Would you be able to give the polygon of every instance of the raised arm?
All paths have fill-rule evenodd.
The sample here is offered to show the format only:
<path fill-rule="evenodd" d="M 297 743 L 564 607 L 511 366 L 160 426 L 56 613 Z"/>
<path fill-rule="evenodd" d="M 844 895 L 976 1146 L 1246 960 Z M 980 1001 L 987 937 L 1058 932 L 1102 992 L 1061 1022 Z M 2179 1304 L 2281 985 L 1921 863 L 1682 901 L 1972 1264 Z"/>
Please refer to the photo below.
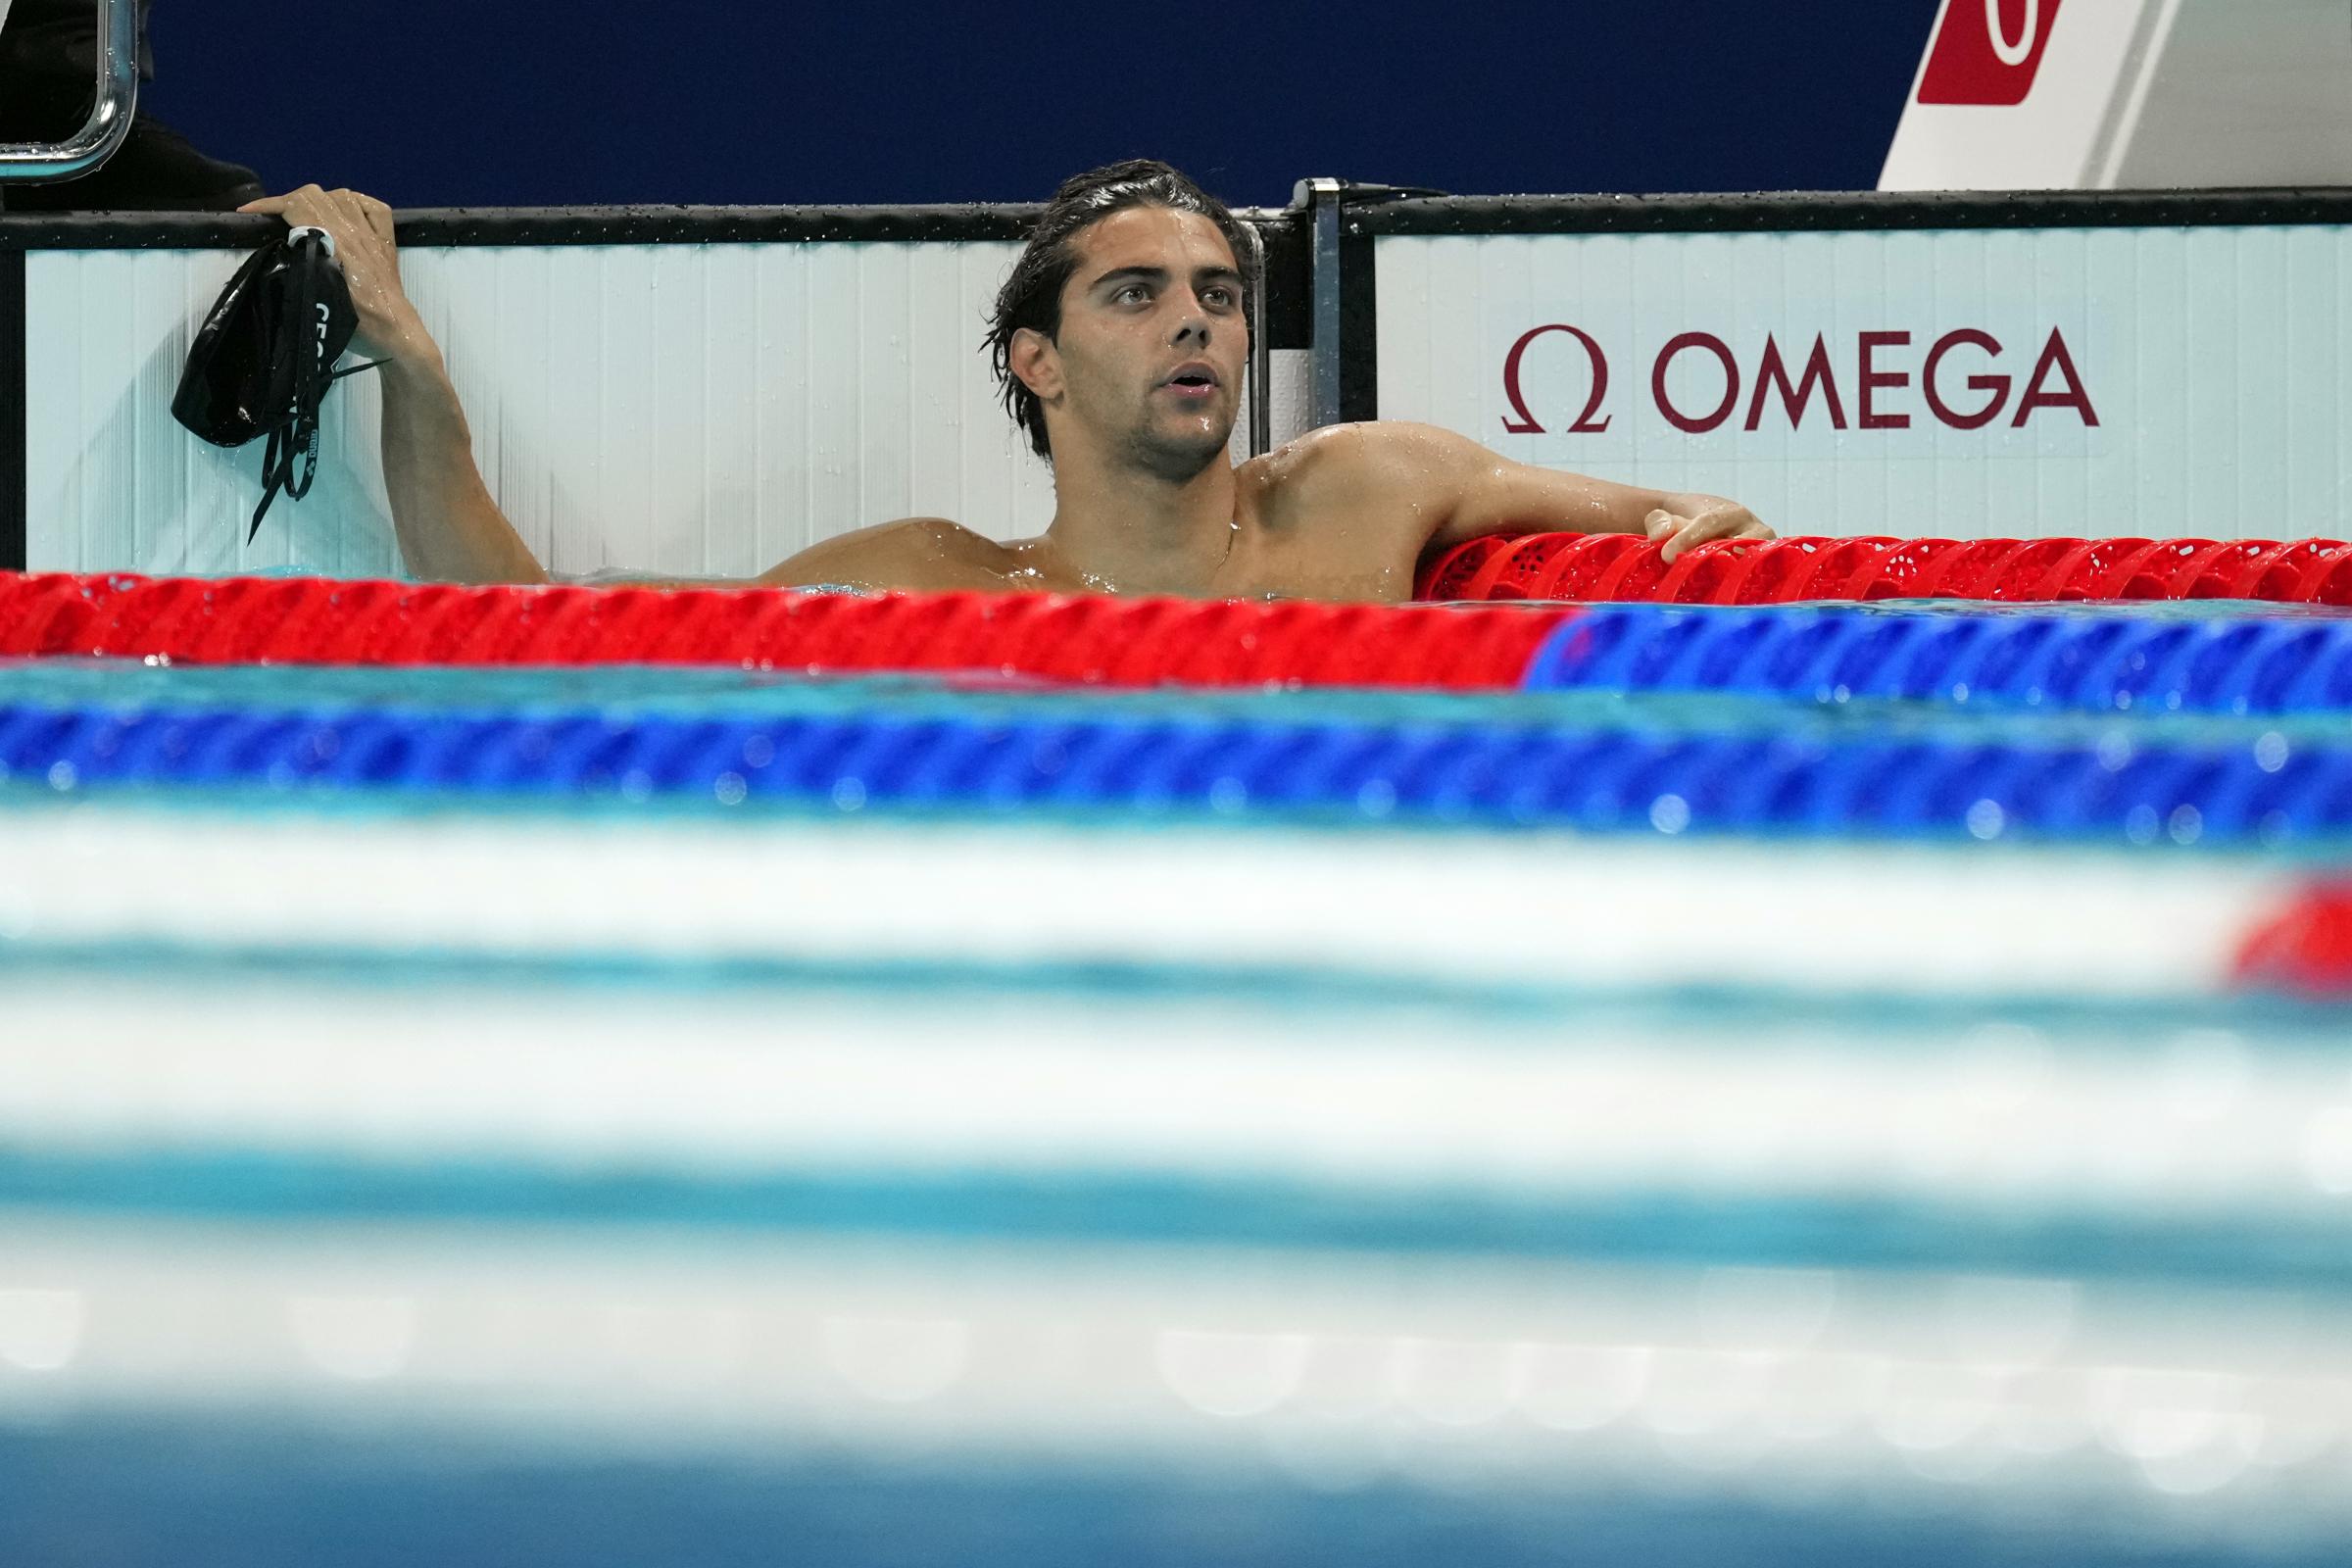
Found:
<path fill-rule="evenodd" d="M 437 347 L 401 285 L 391 211 L 383 203 L 356 192 L 308 185 L 292 193 L 256 201 L 240 210 L 282 217 L 291 224 L 316 226 L 330 234 L 349 285 L 364 346 L 381 359 L 381 461 L 399 548 L 411 572 L 423 579 L 466 583 L 539 583 L 550 577 L 492 499 L 474 462 L 466 420 Z"/>
<path fill-rule="evenodd" d="M 492 499 L 472 458 L 469 429 L 441 354 L 401 284 L 392 214 L 386 204 L 360 193 L 309 185 L 289 194 L 258 200 L 241 209 L 322 229 L 332 237 L 360 320 L 362 344 L 382 360 L 381 459 L 398 543 L 409 571 L 421 578 L 462 583 L 541 583 L 553 580 Z M 963 533 L 942 519 L 917 517 L 822 541 L 751 580 L 602 573 L 589 580 L 603 586 L 708 587 L 839 583 L 875 587 L 969 586 L 946 535 Z"/>
<path fill-rule="evenodd" d="M 1660 491 L 1513 462 L 1466 437 L 1432 425 L 1396 425 L 1408 465 L 1426 467 L 1438 492 L 1426 514 L 1431 525 L 1428 548 L 1444 548 L 1492 533 L 1550 531 L 1636 533 L 1661 543 L 1669 561 L 1692 545 L 1721 538 L 1772 538 L 1772 531 L 1744 506 L 1720 496 Z"/>

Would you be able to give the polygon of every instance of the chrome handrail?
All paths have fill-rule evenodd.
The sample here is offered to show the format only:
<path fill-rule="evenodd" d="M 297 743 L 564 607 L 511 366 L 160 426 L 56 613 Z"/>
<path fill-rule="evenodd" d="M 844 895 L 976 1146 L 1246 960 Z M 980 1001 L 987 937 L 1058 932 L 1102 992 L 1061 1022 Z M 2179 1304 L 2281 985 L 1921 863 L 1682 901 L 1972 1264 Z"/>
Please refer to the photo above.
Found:
<path fill-rule="evenodd" d="M 113 154 L 127 134 L 135 109 L 138 84 L 136 0 L 100 0 L 97 40 L 97 98 L 87 121 L 74 135 L 59 143 L 0 143 L 0 182 L 29 183 L 73 178 L 95 168 Z"/>

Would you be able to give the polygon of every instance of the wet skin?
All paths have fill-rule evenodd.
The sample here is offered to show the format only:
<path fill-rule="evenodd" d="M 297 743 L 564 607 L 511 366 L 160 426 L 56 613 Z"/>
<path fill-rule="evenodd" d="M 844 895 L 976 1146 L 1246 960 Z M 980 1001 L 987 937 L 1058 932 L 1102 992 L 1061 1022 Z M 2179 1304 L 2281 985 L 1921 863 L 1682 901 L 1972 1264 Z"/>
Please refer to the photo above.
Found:
<path fill-rule="evenodd" d="M 1010 368 L 1040 398 L 1054 456 L 1056 513 L 1043 535 L 1001 544 L 940 517 L 905 518 L 831 538 L 760 574 L 760 584 L 839 583 L 881 589 L 992 589 L 1394 601 L 1408 598 L 1423 554 L 1481 534 L 1554 529 L 1639 533 L 1665 542 L 1669 555 L 1706 539 L 1770 536 L 1748 510 L 1719 497 L 1672 494 L 1514 464 L 1462 436 L 1430 426 L 1387 421 L 1326 427 L 1240 466 L 1226 456 L 1250 361 L 1248 323 L 1239 266 L 1216 223 L 1198 214 L 1149 207 L 1122 209 L 1079 231 L 1057 330 L 1015 334 Z M 404 558 L 417 576 L 476 582 L 550 580 L 489 495 L 472 462 L 466 420 L 435 346 L 401 287 L 390 211 L 368 197 L 310 187 L 249 206 L 333 234 L 369 348 L 384 359 L 383 468 Z"/>

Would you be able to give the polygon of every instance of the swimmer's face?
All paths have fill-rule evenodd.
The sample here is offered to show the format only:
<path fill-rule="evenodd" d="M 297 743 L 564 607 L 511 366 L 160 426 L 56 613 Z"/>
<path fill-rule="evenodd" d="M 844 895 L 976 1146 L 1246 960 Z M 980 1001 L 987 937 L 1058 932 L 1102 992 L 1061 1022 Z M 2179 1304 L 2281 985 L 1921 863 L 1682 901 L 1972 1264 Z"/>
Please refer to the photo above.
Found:
<path fill-rule="evenodd" d="M 1191 478 L 1225 451 L 1236 417 L 1250 350 L 1242 281 L 1236 259 L 1216 222 L 1200 215 L 1151 206 L 1120 210 L 1072 236 L 1077 265 L 1062 294 L 1060 330 L 1051 342 L 1037 334 L 1025 379 L 1045 402 L 1057 452 L 1066 440 L 1097 441 L 1155 474 L 1177 481 Z"/>

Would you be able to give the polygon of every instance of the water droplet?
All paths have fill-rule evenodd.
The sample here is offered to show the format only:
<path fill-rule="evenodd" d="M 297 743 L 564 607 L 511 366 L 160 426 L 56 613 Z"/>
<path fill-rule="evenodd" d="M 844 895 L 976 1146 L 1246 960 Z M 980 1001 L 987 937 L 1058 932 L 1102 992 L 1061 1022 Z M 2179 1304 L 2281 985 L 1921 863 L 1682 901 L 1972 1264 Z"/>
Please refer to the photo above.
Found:
<path fill-rule="evenodd" d="M 1688 803 L 1679 795 L 1667 794 L 1659 797 L 1651 804 L 1648 814 L 1651 825 L 1662 834 L 1672 835 L 1681 833 L 1689 826 L 1691 815 Z"/>
<path fill-rule="evenodd" d="M 729 771 L 720 773 L 714 782 L 713 793 L 719 804 L 727 806 L 739 805 L 746 797 L 747 787 L 744 777 L 736 772 Z"/>
<path fill-rule="evenodd" d="M 2289 756 L 2289 746 L 2283 734 L 2274 731 L 2263 734 L 2254 745 L 2253 754 L 2256 764 L 2266 772 L 2275 773 L 2282 768 Z"/>
<path fill-rule="evenodd" d="M 1244 1418 L 1265 1414 L 1293 1396 L 1298 1388 L 1312 1343 L 1304 1335 L 1215 1332 L 1168 1329 L 1159 1334 L 1154 1353 L 1163 1382 L 1179 1398 L 1202 1413 L 1227 1418 Z"/>
<path fill-rule="evenodd" d="M 2304 1162 L 2309 1178 L 2318 1189 L 2330 1194 L 2352 1195 L 2352 1104 L 2328 1108 L 2313 1116 L 2305 1136 Z"/>
<path fill-rule="evenodd" d="M 1966 814 L 1966 824 L 1970 833 L 1976 838 L 1988 841 L 1999 836 L 2005 828 L 2005 813 L 1998 802 L 1983 798 L 1970 807 Z"/>

